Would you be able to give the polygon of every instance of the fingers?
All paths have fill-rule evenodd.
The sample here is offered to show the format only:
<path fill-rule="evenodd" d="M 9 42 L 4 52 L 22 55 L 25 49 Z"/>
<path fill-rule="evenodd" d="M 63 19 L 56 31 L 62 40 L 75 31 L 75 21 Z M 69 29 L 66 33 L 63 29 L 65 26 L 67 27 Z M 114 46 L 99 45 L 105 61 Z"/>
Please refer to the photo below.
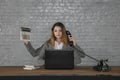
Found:
<path fill-rule="evenodd" d="M 69 40 L 72 41 L 74 41 L 74 37 L 73 36 L 69 36 Z"/>
<path fill-rule="evenodd" d="M 25 41 L 23 42 L 27 45 L 29 41 Z"/>
<path fill-rule="evenodd" d="M 69 41 L 73 41 L 73 45 L 76 46 L 76 44 L 75 40 L 73 36 L 69 36 Z"/>

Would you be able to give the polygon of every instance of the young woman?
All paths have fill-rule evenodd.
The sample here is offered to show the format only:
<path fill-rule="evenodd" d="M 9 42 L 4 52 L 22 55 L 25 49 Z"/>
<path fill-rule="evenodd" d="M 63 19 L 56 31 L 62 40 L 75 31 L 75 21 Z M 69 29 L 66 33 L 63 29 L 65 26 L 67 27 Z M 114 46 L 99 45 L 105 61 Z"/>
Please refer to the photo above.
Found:
<path fill-rule="evenodd" d="M 39 58 L 37 59 L 42 60 L 40 59 L 44 60 L 45 56 L 44 53 L 45 55 L 45 50 L 48 49 L 58 49 L 65 50 L 69 50 L 73 49 L 74 51 L 74 61 L 75 65 L 81 63 L 81 58 L 84 58 L 85 57 L 84 52 L 75 42 L 75 38 L 74 40 L 73 36 L 67 36 L 66 33 L 66 29 L 64 25 L 60 22 L 58 22 L 54 24 L 51 30 L 52 31 L 51 38 L 47 41 L 40 47 L 38 49 L 34 49 L 31 44 L 30 42 L 26 41 L 24 42 L 28 50 L 31 54 L 33 57 L 38 56 Z M 70 46 L 68 41 L 73 41 L 73 46 Z"/>

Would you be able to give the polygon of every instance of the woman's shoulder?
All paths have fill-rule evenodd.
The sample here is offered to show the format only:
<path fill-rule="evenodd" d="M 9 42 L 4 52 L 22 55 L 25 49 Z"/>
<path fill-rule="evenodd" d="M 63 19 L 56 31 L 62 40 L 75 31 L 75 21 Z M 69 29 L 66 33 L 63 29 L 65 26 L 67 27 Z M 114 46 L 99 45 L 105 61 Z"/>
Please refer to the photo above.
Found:
<path fill-rule="evenodd" d="M 47 41 L 46 41 L 42 44 L 46 45 L 50 43 L 48 39 Z"/>
<path fill-rule="evenodd" d="M 45 41 L 43 45 L 44 45 L 45 49 L 53 49 L 52 45 L 51 45 L 49 40 L 48 40 L 46 41 Z"/>
<path fill-rule="evenodd" d="M 49 40 L 48 40 L 46 41 L 45 41 L 43 45 L 46 46 L 50 46 L 51 45 Z"/>

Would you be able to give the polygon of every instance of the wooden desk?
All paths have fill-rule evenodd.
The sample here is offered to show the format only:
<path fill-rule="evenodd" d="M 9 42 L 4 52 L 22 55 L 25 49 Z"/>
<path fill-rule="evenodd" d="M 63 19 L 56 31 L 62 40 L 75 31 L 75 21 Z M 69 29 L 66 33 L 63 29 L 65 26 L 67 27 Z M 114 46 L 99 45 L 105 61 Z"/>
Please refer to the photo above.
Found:
<path fill-rule="evenodd" d="M 111 71 L 107 72 L 101 72 L 95 71 L 91 68 L 93 67 L 87 66 L 75 67 L 75 69 L 71 70 L 52 70 L 44 69 L 42 66 L 40 69 L 32 70 L 24 70 L 22 66 L 16 67 L 18 66 L 1 66 L 0 69 L 0 76 L 6 76 L 7 74 L 7 76 L 22 75 L 79 75 L 77 76 L 82 75 L 107 75 L 120 76 L 120 66 L 112 67 Z"/>
<path fill-rule="evenodd" d="M 19 66 L 20 67 L 14 66 L 1 66 L 0 69 L 0 80 L 120 80 L 120 67 L 112 67 L 112 70 L 109 72 L 101 72 L 95 71 L 92 69 L 93 68 L 88 66 L 84 67 L 86 66 L 79 67 L 75 67 L 75 69 L 71 70 L 50 70 L 44 69 L 42 66 L 41 68 L 36 70 L 32 70 L 28 71 L 29 70 L 24 70 L 22 66 L 21 67 Z"/>

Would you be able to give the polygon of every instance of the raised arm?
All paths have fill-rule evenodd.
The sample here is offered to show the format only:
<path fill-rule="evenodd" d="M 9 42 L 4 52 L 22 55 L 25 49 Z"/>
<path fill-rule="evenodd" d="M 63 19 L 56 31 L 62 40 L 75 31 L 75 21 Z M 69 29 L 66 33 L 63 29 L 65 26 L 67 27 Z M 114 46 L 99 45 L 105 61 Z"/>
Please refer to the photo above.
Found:
<path fill-rule="evenodd" d="M 40 47 L 36 49 L 35 50 L 29 41 L 26 42 L 24 42 L 25 45 L 27 49 L 33 57 L 35 57 L 39 55 L 41 50 L 43 47 L 43 45 Z"/>

